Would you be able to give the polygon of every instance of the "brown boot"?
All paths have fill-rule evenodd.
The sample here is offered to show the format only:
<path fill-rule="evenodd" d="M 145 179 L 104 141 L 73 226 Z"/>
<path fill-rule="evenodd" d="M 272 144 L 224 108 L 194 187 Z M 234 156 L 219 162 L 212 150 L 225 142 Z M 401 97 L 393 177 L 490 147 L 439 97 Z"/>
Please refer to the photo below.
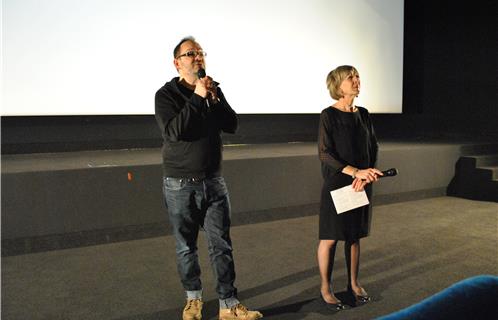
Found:
<path fill-rule="evenodd" d="M 235 306 L 231 308 L 227 309 L 220 309 L 219 312 L 219 320 L 253 320 L 262 318 L 263 316 L 260 312 L 256 311 L 249 311 L 246 307 L 239 303 Z"/>
<path fill-rule="evenodd" d="M 201 299 L 188 299 L 183 311 L 183 320 L 201 320 L 202 318 L 202 307 L 203 303 Z"/>

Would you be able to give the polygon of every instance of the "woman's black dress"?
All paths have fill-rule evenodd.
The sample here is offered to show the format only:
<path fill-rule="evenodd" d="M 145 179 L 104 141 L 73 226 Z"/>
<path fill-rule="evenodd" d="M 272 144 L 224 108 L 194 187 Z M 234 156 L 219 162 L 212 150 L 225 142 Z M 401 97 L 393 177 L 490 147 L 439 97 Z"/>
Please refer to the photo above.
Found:
<path fill-rule="evenodd" d="M 378 146 L 368 110 L 359 106 L 356 112 L 343 112 L 331 106 L 322 111 L 320 118 L 318 141 L 319 155 L 321 163 L 322 175 L 324 179 L 321 196 L 319 223 L 319 239 L 346 240 L 355 240 L 369 235 L 371 216 L 371 205 L 364 206 L 338 215 L 331 197 L 330 191 L 352 184 L 352 177 L 341 172 L 344 167 L 348 165 L 361 169 L 374 167 L 377 158 Z M 371 202 L 372 187 L 369 183 L 365 189 L 370 202 Z"/>

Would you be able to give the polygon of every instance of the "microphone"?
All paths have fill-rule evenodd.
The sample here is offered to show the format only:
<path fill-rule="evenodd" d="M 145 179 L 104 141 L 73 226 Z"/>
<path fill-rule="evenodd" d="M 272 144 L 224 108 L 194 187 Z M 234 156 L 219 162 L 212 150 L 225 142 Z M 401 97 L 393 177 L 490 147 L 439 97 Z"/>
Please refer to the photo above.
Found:
<path fill-rule="evenodd" d="M 206 72 L 205 69 L 202 68 L 198 70 L 197 74 L 199 79 L 201 79 L 205 77 L 206 76 Z"/>
<path fill-rule="evenodd" d="M 206 77 L 206 73 L 205 69 L 202 68 L 198 70 L 197 74 L 199 79 L 201 79 L 205 77 Z M 213 81 L 211 82 L 216 86 L 220 85 L 219 84 L 219 82 Z"/>
<path fill-rule="evenodd" d="M 201 68 L 200 68 L 197 73 L 199 79 L 201 79 L 205 77 L 206 76 L 206 72 L 205 69 Z M 207 97 L 209 98 L 206 101 L 208 107 L 210 107 L 209 96 L 210 98 L 210 94 L 209 91 Z"/>
<path fill-rule="evenodd" d="M 206 73 L 205 69 L 201 68 L 200 68 L 197 73 L 199 79 L 206 77 Z M 212 95 L 209 91 L 208 94 L 206 101 L 208 107 L 211 107 L 211 104 L 217 102 L 210 102 Z M 214 81 L 212 83 L 213 87 L 210 89 L 216 88 L 219 84 L 218 82 Z M 218 100 L 219 102 L 219 99 Z"/>
<path fill-rule="evenodd" d="M 384 171 L 382 171 L 383 175 L 384 176 L 378 176 L 381 178 L 387 177 L 391 177 L 396 176 L 399 172 L 396 168 L 392 168 Z"/>

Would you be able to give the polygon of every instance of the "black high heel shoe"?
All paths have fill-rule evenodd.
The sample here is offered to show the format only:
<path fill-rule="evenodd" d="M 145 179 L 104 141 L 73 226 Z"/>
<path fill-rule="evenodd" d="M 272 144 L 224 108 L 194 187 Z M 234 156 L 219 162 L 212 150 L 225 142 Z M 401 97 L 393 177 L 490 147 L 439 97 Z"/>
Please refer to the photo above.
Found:
<path fill-rule="evenodd" d="M 353 296 L 357 304 L 358 303 L 363 304 L 368 302 L 371 301 L 371 298 L 366 292 L 363 288 L 361 288 L 363 294 L 358 295 L 353 291 L 351 286 L 349 284 L 347 290 L 352 296 Z"/>
<path fill-rule="evenodd" d="M 329 303 L 323 298 L 322 294 L 320 294 L 320 298 L 323 305 L 324 304 L 327 309 L 331 311 L 336 311 L 334 312 L 340 311 L 346 309 L 346 306 L 340 302 L 333 304 L 334 303 Z"/>

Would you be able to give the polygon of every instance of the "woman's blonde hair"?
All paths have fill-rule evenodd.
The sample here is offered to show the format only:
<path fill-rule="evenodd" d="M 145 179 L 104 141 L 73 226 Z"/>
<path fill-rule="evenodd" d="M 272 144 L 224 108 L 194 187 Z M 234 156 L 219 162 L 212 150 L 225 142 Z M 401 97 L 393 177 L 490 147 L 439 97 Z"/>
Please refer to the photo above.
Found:
<path fill-rule="evenodd" d="M 359 75 L 358 71 L 352 66 L 346 65 L 342 65 L 344 66 L 340 66 L 329 72 L 326 79 L 326 84 L 330 94 L 333 99 L 338 100 L 343 97 L 343 93 L 340 87 L 341 83 L 347 78 L 351 75 L 351 76 L 355 76 Z"/>

